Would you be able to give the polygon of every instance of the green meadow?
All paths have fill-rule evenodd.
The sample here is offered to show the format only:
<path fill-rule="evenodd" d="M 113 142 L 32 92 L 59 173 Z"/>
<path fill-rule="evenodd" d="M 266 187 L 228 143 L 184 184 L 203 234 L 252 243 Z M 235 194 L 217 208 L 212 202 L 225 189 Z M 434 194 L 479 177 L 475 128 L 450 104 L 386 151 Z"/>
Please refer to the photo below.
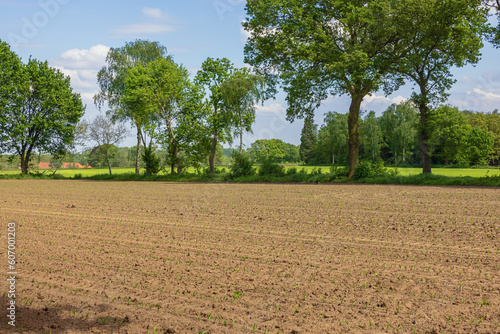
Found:
<path fill-rule="evenodd" d="M 432 168 L 432 174 L 452 177 L 475 177 L 496 176 L 500 175 L 500 168 Z M 60 169 L 55 173 L 65 177 L 73 177 L 77 174 L 81 174 L 83 178 L 104 174 L 109 174 L 108 169 Z M 396 170 L 399 176 L 408 176 L 421 174 L 421 168 L 402 167 L 398 168 L 394 167 L 388 167 L 388 170 Z M 327 166 L 286 166 L 285 169 L 296 168 L 298 172 L 303 168 L 309 175 L 315 170 L 320 169 L 323 174 L 329 173 L 331 167 Z M 116 174 L 134 173 L 135 169 L 133 168 L 113 168 L 111 173 Z M 11 175 L 20 174 L 20 171 L 16 170 L 2 170 L 0 174 L 4 174 Z M 191 167 L 187 169 L 187 173 L 197 173 L 196 169 Z M 228 167 L 218 167 L 219 171 L 225 168 L 228 171 Z M 47 170 L 45 174 L 50 175 L 53 171 Z M 38 170 L 41 174 L 44 171 Z M 144 168 L 140 170 L 144 173 Z"/>

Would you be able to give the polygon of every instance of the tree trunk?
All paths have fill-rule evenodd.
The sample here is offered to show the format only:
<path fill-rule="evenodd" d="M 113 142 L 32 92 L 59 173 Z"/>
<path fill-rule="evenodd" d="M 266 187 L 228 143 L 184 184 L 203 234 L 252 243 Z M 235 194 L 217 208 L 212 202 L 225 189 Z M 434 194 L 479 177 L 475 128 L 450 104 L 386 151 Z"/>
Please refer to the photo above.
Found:
<path fill-rule="evenodd" d="M 137 151 L 136 158 L 135 173 L 138 174 L 140 173 L 140 168 L 141 150 L 141 136 L 142 138 L 141 130 L 139 125 L 135 125 L 137 126 Z"/>
<path fill-rule="evenodd" d="M 110 162 L 108 157 L 106 154 L 106 161 L 108 165 L 109 173 L 111 175 L 112 175 L 112 171 Z"/>
<path fill-rule="evenodd" d="M 334 142 L 332 149 L 332 164 L 335 164 L 335 144 Z"/>
<path fill-rule="evenodd" d="M 242 150 L 243 139 L 242 141 L 243 134 L 243 131 L 242 116 L 240 112 L 240 143 L 239 152 L 241 156 Z"/>
<path fill-rule="evenodd" d="M 28 163 L 24 152 L 20 155 L 21 165 L 21 171 L 23 175 L 26 175 L 28 171 Z"/>
<path fill-rule="evenodd" d="M 209 157 L 209 159 L 210 175 L 212 175 L 212 177 L 215 173 L 214 166 L 214 162 L 217 145 L 218 138 L 218 134 L 217 130 L 214 130 L 213 134 L 211 151 Z"/>
<path fill-rule="evenodd" d="M 349 172 L 348 177 L 351 178 L 354 176 L 354 172 L 359 162 L 359 116 L 360 106 L 363 99 L 363 96 L 359 94 L 354 94 L 356 95 L 351 95 L 351 104 L 349 109 L 348 124 L 348 128 L 349 138 L 348 142 L 349 154 Z"/>
<path fill-rule="evenodd" d="M 420 123 L 419 144 L 422 157 L 422 161 L 423 171 L 424 174 L 431 174 L 431 162 L 429 149 L 428 145 L 429 137 L 426 121 L 428 116 L 428 107 L 424 104 L 419 105 L 420 115 Z"/>
<path fill-rule="evenodd" d="M 179 157 L 179 150 L 177 145 L 176 144 L 174 154 L 177 167 L 177 174 L 180 175 L 182 171 L 181 164 Z"/>

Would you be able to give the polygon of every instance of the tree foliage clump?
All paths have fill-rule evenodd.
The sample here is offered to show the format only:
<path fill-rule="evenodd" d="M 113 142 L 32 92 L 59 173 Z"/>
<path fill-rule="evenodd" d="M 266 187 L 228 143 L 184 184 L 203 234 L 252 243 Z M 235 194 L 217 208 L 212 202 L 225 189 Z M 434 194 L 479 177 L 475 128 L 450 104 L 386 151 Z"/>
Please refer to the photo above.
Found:
<path fill-rule="evenodd" d="M 264 175 L 281 177 L 285 175 L 285 168 L 277 163 L 276 163 L 271 160 L 264 160 L 259 167 L 258 175 L 262 176 L 266 176 Z"/>
<path fill-rule="evenodd" d="M 232 154 L 233 161 L 232 162 L 229 175 L 231 179 L 237 178 L 243 176 L 251 176 L 256 174 L 255 169 L 253 166 L 253 162 L 249 156 L 245 153 L 239 153 L 238 151 L 234 151 Z"/>
<path fill-rule="evenodd" d="M 0 41 L 0 152 L 14 153 L 19 155 L 22 174 L 27 174 L 32 155 L 36 152 L 44 152 L 62 156 L 73 146 L 75 138 L 75 129 L 85 110 L 79 94 L 74 93 L 70 83 L 70 79 L 58 70 L 50 67 L 47 61 L 43 62 L 30 58 L 27 64 L 23 64 L 18 56 L 10 50 L 9 44 Z"/>

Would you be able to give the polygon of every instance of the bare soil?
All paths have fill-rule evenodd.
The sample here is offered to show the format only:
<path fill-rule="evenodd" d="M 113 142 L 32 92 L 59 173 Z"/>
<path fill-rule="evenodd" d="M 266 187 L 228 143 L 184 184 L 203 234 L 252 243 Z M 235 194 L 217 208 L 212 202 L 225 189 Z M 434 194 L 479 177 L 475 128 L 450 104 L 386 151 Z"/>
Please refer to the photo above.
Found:
<path fill-rule="evenodd" d="M 6 236 L 8 223 L 16 222 L 16 307 L 16 329 L 7 324 L 8 282 L 3 280 L 0 319 L 0 332 L 49 333 L 376 333 L 500 333 L 500 190 L 491 188 L 343 185 L 195 184 L 152 182 L 103 182 L 64 180 L 1 180 L 0 185 L 0 226 Z M 4 272 L 8 273 L 7 240 L 4 236 L 0 249 Z"/>

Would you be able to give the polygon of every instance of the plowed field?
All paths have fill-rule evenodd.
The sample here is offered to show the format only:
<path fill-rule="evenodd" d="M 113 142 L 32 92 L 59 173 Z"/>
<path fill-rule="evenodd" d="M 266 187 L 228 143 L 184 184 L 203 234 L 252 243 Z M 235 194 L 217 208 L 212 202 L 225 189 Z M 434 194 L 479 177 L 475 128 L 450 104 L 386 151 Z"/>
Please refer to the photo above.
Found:
<path fill-rule="evenodd" d="M 0 182 L 0 219 L 3 236 L 7 235 L 8 223 L 16 222 L 16 330 L 26 333 L 296 333 L 500 333 L 500 189 L 483 188 L 346 185 L 189 184 L 153 182 L 123 182 L 4 180 Z M 0 333 L 15 331 L 7 324 L 8 282 L 4 279 L 0 325 Z M 4 236 L 0 245 L 4 276 L 8 273 L 7 240 Z"/>

